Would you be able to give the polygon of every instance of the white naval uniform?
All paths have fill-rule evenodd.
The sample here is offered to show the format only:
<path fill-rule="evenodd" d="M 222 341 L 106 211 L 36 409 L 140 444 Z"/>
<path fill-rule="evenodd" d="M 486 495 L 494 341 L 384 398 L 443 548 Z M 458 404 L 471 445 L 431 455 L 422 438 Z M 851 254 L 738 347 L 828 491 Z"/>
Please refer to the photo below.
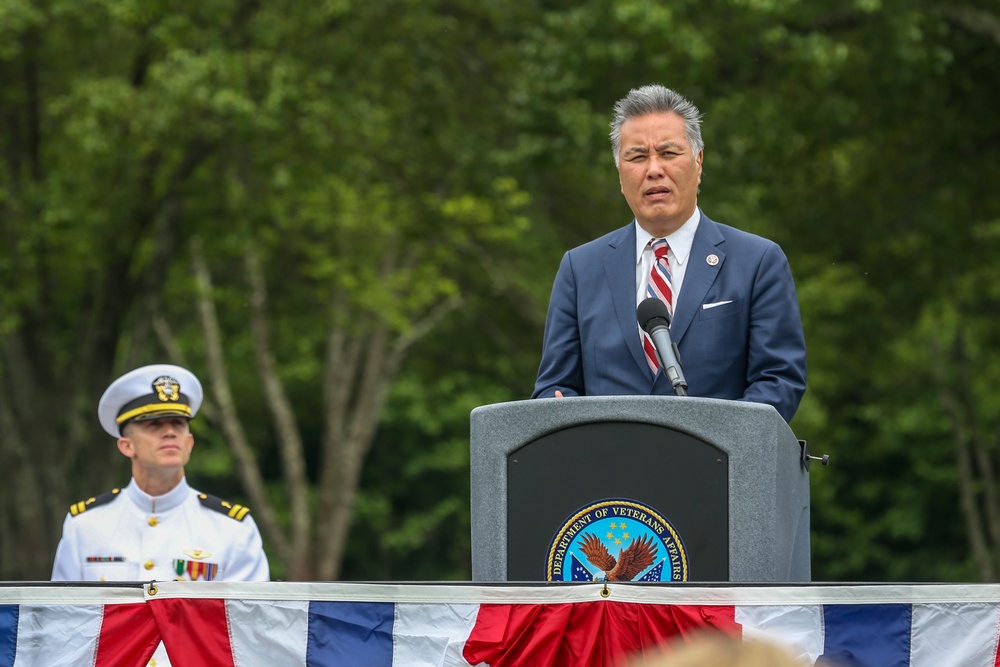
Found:
<path fill-rule="evenodd" d="M 89 508 L 85 502 L 77 505 L 82 511 L 68 514 L 64 522 L 62 537 L 57 548 L 52 575 L 52 581 L 117 581 L 190 580 L 189 572 L 194 572 L 198 580 L 208 579 L 231 581 L 269 581 L 269 568 L 258 529 L 252 517 L 246 513 L 238 520 L 221 511 L 204 506 L 199 493 L 183 479 L 177 487 L 162 496 L 151 496 L 140 490 L 133 480 L 109 501 Z M 161 667 L 168 663 L 161 643 L 151 663 Z M 199 575 L 198 569 L 209 570 L 208 575 Z"/>

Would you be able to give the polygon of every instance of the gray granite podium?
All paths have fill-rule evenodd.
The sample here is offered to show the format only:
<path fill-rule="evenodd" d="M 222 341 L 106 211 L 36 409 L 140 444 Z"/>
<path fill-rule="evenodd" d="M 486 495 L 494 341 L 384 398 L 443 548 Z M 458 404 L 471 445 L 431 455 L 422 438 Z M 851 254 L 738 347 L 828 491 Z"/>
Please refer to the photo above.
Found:
<path fill-rule="evenodd" d="M 805 582 L 810 580 L 809 470 L 800 443 L 771 405 L 690 397 L 631 396 L 623 397 L 573 397 L 512 402 L 478 407 L 471 412 L 471 478 L 472 568 L 474 582 L 569 580 L 571 563 L 582 575 L 615 580 L 616 573 L 587 562 L 577 542 L 590 529 L 590 540 L 606 539 L 608 552 L 624 564 L 623 550 L 637 538 L 625 530 L 615 542 L 612 533 L 620 526 L 664 535 L 658 555 L 673 575 L 662 581 Z M 606 523 L 610 510 L 630 521 Z M 651 567 L 643 580 L 653 580 Z"/>

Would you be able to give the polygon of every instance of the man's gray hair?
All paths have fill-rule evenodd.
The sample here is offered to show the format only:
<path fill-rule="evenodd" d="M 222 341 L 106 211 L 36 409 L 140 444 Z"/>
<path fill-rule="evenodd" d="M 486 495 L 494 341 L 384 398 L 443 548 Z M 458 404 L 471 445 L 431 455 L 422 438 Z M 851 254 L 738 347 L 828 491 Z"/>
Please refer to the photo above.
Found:
<path fill-rule="evenodd" d="M 614 117 L 611 123 L 610 136 L 615 163 L 618 167 L 621 138 L 621 127 L 626 120 L 653 113 L 673 112 L 684 120 L 686 137 L 696 157 L 698 153 L 704 149 L 704 143 L 701 136 L 701 113 L 695 105 L 677 92 L 658 84 L 652 84 L 633 89 L 614 105 Z"/>

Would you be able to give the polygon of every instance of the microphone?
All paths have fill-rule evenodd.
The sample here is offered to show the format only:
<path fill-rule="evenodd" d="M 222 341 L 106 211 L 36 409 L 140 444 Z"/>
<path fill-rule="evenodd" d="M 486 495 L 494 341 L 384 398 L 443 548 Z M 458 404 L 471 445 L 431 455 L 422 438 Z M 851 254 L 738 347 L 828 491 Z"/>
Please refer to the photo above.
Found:
<path fill-rule="evenodd" d="M 657 297 L 649 297 L 640 302 L 637 309 L 637 319 L 640 326 L 651 338 L 662 370 L 671 383 L 675 394 L 679 396 L 687 396 L 687 385 L 679 359 L 679 353 L 669 334 L 670 315 L 664 302 Z"/>

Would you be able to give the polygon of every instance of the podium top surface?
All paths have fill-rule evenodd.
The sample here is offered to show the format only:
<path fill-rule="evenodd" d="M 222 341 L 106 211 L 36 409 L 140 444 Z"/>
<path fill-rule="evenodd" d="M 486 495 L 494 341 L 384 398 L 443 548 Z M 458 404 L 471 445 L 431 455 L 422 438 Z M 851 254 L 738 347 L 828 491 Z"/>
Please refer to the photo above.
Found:
<path fill-rule="evenodd" d="M 479 428 L 494 433 L 499 429 L 506 433 L 508 438 L 532 437 L 569 426 L 596 422 L 621 421 L 649 423 L 673 428 L 710 441 L 737 441 L 746 439 L 795 440 L 794 435 L 788 425 L 773 406 L 751 402 L 693 397 L 657 396 L 584 396 L 574 397 L 532 399 L 487 405 L 473 409 L 470 416 L 474 442 Z"/>

